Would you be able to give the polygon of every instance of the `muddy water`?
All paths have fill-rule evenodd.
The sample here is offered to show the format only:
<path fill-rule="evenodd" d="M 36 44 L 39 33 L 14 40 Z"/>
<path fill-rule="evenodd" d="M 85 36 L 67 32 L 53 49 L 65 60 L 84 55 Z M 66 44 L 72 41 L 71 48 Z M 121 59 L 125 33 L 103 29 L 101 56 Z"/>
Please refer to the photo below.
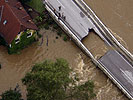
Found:
<path fill-rule="evenodd" d="M 96 67 L 91 61 L 91 59 L 85 55 L 84 54 L 75 44 L 71 41 L 64 42 L 62 38 L 58 37 L 58 39 L 56 39 L 57 36 L 55 32 L 51 31 L 41 30 L 41 32 L 39 33 L 43 34 L 43 38 L 40 39 L 39 42 L 33 44 L 27 48 L 21 51 L 21 53 L 16 55 L 8 55 L 8 54 L 5 47 L 0 46 L 0 63 L 2 64 L 2 68 L 0 71 L 0 94 L 6 90 L 10 89 L 8 88 L 14 88 L 18 82 L 19 86 L 20 84 L 21 91 L 24 99 L 26 100 L 26 88 L 22 85 L 21 80 L 23 76 L 24 78 L 25 73 L 29 71 L 32 65 L 33 65 L 37 62 L 38 62 L 42 61 L 46 59 L 50 59 L 54 60 L 57 58 L 64 58 L 69 62 L 71 67 L 73 68 L 74 72 L 78 73 L 81 80 L 80 83 L 84 82 L 88 79 L 94 80 L 95 86 L 95 91 L 97 95 L 95 99 L 93 100 L 127 100 L 125 96 L 115 87 L 112 83 L 102 72 L 102 71 L 97 68 Z M 89 42 L 93 42 L 95 40 L 95 45 L 90 45 L 91 49 L 90 49 L 94 54 L 95 55 L 94 51 L 96 50 L 96 53 L 103 54 L 105 49 L 104 43 L 98 40 L 99 38 L 95 35 L 93 33 L 89 35 L 92 39 L 89 38 Z M 103 49 L 101 49 L 99 45 L 103 44 Z M 97 52 L 96 47 L 99 47 L 99 49 Z M 85 42 L 86 44 L 86 39 Z M 47 42 L 48 40 L 48 44 Z"/>
<path fill-rule="evenodd" d="M 96 59 L 97 59 L 104 55 L 109 49 L 109 47 L 103 42 L 105 41 L 101 41 L 103 40 L 94 32 L 90 32 L 88 36 L 87 37 L 83 39 L 82 43 L 89 49 L 87 50 L 91 50 L 90 51 L 94 56 Z"/>
<path fill-rule="evenodd" d="M 132 53 L 133 53 L 133 32 L 133 16 L 132 12 L 133 8 L 133 0 L 84 0 L 93 10 L 96 14 L 109 29 L 120 42 Z M 90 77 L 93 77 L 94 81 L 95 79 L 96 87 L 98 92 L 97 97 L 98 100 L 127 100 L 127 99 L 110 81 L 110 80 L 105 77 L 101 72 L 96 69 L 93 69 L 93 71 L 90 71 Z M 102 55 L 109 49 L 98 36 L 95 35 L 95 33 L 90 33 L 89 35 L 83 42 L 87 47 L 92 52 L 94 56 L 99 58 Z M 81 67 L 80 69 L 82 69 Z"/>
<path fill-rule="evenodd" d="M 95 88 L 96 98 L 93 99 L 96 100 L 128 100 L 128 98 L 124 95 L 121 92 L 110 80 L 106 75 L 91 62 L 91 60 L 82 53 L 81 53 L 77 56 L 79 57 L 75 60 L 78 62 L 79 62 L 77 67 L 74 68 L 74 71 L 79 74 L 79 78 L 82 80 L 80 81 L 81 83 L 86 81 L 88 79 L 93 80 L 95 85 Z"/>
<path fill-rule="evenodd" d="M 29 71 L 31 67 L 34 63 L 42 61 L 46 59 L 50 59 L 54 60 L 57 58 L 65 58 L 70 64 L 70 66 L 77 66 L 76 59 L 79 53 L 81 53 L 80 49 L 78 49 L 74 43 L 72 41 L 64 42 L 62 38 L 58 37 L 58 39 L 56 39 L 57 36 L 55 32 L 51 31 L 40 30 L 42 31 L 39 33 L 43 34 L 43 38 L 40 39 L 39 42 L 33 44 L 27 48 L 21 51 L 21 53 L 17 55 L 8 55 L 6 48 L 0 46 L 0 62 L 2 66 L 2 69 L 0 69 L 0 94 L 6 90 L 10 89 L 8 88 L 14 88 L 18 82 L 19 86 L 20 85 L 22 92 L 24 98 L 26 98 L 25 89 L 25 87 L 21 85 L 21 78 L 24 77 L 25 73 Z"/>
<path fill-rule="evenodd" d="M 75 72 L 79 73 L 79 77 L 81 78 L 81 82 L 85 82 L 88 78 L 94 80 L 95 86 L 95 91 L 97 95 L 95 99 L 93 100 L 128 100 L 120 91 L 103 73 L 103 72 L 94 66 L 89 58 L 83 54 L 83 53 L 72 41 L 64 42 L 60 36 L 57 40 L 56 37 L 56 33 L 52 31 L 41 30 L 40 34 L 41 33 L 43 34 L 43 38 L 40 39 L 38 43 L 35 43 L 23 50 L 21 52 L 19 55 L 8 55 L 7 52 L 6 48 L 0 46 L 0 63 L 2 64 L 2 68 L 0 71 L 0 94 L 6 90 L 10 88 L 14 88 L 18 82 L 20 86 L 23 96 L 26 100 L 26 96 L 25 87 L 21 85 L 21 78 L 24 77 L 25 73 L 29 71 L 31 67 L 34 63 L 42 61 L 46 59 L 50 59 L 54 60 L 57 58 L 64 58 L 69 62 L 71 67 L 73 68 Z M 133 53 L 133 48 L 132 42 L 133 33 L 132 35 L 133 29 L 133 18 L 132 9 L 133 1 L 131 0 L 85 0 L 88 4 L 96 13 L 108 27 L 112 30 L 114 34 L 122 43 L 126 47 Z M 106 45 L 104 43 L 98 36 L 93 33 L 90 33 L 83 41 L 89 50 L 93 53 L 96 58 L 98 58 L 102 55 L 108 50 Z M 47 40 L 48 42 L 48 47 L 47 44 Z"/>
<path fill-rule="evenodd" d="M 124 42 L 121 42 L 129 49 L 132 54 L 133 52 L 133 38 L 132 40 L 133 36 L 133 12 L 132 14 L 133 8 L 133 0 L 84 0 L 93 10 L 96 14 L 102 21 L 105 25 L 115 33 L 118 35 L 115 37 L 122 37 L 118 39 L 120 39 Z"/>

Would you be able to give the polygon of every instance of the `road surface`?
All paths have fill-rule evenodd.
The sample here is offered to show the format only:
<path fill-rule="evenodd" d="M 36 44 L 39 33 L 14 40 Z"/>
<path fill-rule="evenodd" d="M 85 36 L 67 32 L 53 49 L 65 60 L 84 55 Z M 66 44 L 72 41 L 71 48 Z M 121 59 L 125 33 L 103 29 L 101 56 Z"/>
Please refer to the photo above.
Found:
<path fill-rule="evenodd" d="M 107 52 L 103 57 L 99 59 L 99 63 L 100 61 L 106 68 L 113 77 L 117 80 L 118 80 L 121 85 L 126 89 L 129 94 L 133 97 L 133 66 L 130 66 L 132 65 L 128 63 L 123 57 L 123 56 L 116 51 L 115 50 L 111 50 Z"/>
<path fill-rule="evenodd" d="M 89 34 L 88 29 L 94 29 L 95 32 L 103 38 L 104 38 L 99 31 L 92 22 L 83 12 L 72 0 L 44 0 L 46 1 L 52 5 L 55 9 L 57 11 L 62 15 L 63 13 L 63 16 L 66 16 L 66 22 L 68 22 L 71 27 L 75 30 L 77 34 L 74 34 L 79 38 L 77 39 L 81 40 Z M 61 6 L 61 10 L 59 12 L 59 6 Z M 105 41 L 107 40 L 105 39 L 104 39 Z"/>

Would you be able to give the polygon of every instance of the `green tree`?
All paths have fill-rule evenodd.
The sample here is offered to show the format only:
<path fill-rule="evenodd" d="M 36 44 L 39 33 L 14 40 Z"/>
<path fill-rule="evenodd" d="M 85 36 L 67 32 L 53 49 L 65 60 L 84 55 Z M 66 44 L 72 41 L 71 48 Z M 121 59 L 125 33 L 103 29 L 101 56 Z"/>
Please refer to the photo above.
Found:
<path fill-rule="evenodd" d="M 22 100 L 21 97 L 21 93 L 19 91 L 10 89 L 11 90 L 5 91 L 6 92 L 2 93 L 1 97 L 3 98 L 0 100 Z"/>
<path fill-rule="evenodd" d="M 57 59 L 56 62 L 53 62 L 49 60 L 44 61 L 44 62 L 36 64 L 33 66 L 31 71 L 25 75 L 25 76 L 22 80 L 23 84 L 27 86 L 27 100 L 64 100 L 72 98 L 80 98 L 76 96 L 77 92 L 78 94 L 82 94 L 84 99 L 80 99 L 83 100 L 87 100 L 85 96 L 87 96 L 88 92 L 89 89 L 85 88 L 87 87 L 87 84 L 79 86 L 77 86 L 71 87 L 74 85 L 74 81 L 70 76 L 71 68 L 70 70 L 69 65 L 66 60 L 62 59 Z M 85 92 L 87 94 L 84 96 Z M 91 87 L 92 89 L 93 91 L 93 87 Z M 69 85 L 72 84 L 71 86 Z"/>
<path fill-rule="evenodd" d="M 77 86 L 76 85 L 71 93 L 73 98 L 75 98 L 79 100 L 89 100 L 95 97 L 96 95 L 93 90 L 94 89 L 94 85 L 93 81 L 88 80 L 87 82 L 81 85 Z"/>

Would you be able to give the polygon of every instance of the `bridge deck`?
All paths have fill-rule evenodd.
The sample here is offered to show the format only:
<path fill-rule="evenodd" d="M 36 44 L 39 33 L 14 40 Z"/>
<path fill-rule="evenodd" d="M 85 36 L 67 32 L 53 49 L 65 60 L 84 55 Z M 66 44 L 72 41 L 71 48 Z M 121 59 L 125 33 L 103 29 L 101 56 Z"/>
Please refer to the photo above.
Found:
<path fill-rule="evenodd" d="M 77 34 L 74 34 L 81 40 L 86 36 L 88 35 L 88 28 L 90 28 L 90 29 L 94 27 L 93 23 L 91 21 L 87 21 L 89 20 L 87 16 L 85 16 L 83 12 L 82 13 L 81 9 L 78 8 L 75 3 L 70 0 L 50 0 L 46 1 L 49 2 L 55 9 L 57 11 L 62 15 L 62 12 L 65 17 L 66 15 L 66 22 L 68 22 L 71 27 L 75 30 Z M 61 6 L 61 11 L 59 11 L 59 6 Z"/>
<path fill-rule="evenodd" d="M 117 51 L 113 50 L 109 51 L 103 56 L 103 57 L 99 59 L 99 62 L 101 62 L 114 78 L 128 91 L 128 93 L 132 95 L 133 98 L 133 66 L 131 66 L 131 64 L 126 61 L 123 56 L 118 53 Z"/>

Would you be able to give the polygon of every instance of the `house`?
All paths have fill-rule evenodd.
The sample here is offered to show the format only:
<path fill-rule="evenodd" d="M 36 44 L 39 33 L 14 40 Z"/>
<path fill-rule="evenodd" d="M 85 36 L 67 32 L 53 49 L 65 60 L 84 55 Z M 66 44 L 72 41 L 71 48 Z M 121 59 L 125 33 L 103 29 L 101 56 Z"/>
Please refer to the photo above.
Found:
<path fill-rule="evenodd" d="M 3 37 L 7 44 L 11 49 L 12 45 L 15 45 L 19 44 L 19 43 L 21 39 L 21 37 L 24 33 L 27 34 L 27 40 L 28 38 L 30 39 L 31 35 L 32 37 L 35 32 L 36 34 L 36 30 L 38 30 L 37 26 L 34 24 L 31 18 L 27 12 L 25 10 L 21 4 L 18 0 L 0 0 L 0 36 Z M 14 44 L 13 43 L 14 40 Z"/>

